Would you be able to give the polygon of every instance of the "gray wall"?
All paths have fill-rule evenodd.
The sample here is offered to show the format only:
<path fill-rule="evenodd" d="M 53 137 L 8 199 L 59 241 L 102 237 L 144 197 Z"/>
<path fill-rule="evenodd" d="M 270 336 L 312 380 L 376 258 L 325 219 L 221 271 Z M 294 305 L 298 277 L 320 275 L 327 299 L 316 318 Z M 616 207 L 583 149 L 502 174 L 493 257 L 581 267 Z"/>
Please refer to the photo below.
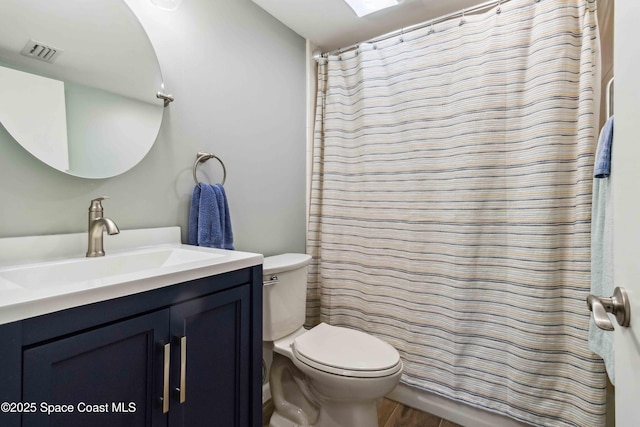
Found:
<path fill-rule="evenodd" d="M 189 205 L 194 184 L 191 173 L 197 150 L 211 151 L 224 160 L 228 171 L 226 189 L 230 205 L 236 248 L 270 255 L 288 251 L 305 251 L 305 41 L 249 0 L 185 0 L 177 11 L 168 12 L 157 9 L 147 1 L 127 0 L 145 28 L 156 50 L 163 73 L 166 90 L 177 98 L 166 111 L 157 141 L 147 157 L 129 172 L 110 179 L 90 180 L 68 176 L 43 164 L 23 149 L 0 127 L 0 237 L 78 232 L 86 230 L 87 210 L 91 198 L 107 194 L 112 198 L 104 203 L 107 216 L 117 222 L 121 229 L 143 228 L 178 225 L 182 227 L 185 241 Z M 199 167 L 200 180 L 219 181 L 221 168 L 213 159 Z"/>

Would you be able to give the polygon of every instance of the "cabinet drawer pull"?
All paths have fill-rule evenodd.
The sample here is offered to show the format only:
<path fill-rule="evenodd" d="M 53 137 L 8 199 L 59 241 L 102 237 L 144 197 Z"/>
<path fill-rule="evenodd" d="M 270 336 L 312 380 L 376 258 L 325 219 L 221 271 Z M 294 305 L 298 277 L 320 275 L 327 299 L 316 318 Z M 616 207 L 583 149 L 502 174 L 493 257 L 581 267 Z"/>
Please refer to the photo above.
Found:
<path fill-rule="evenodd" d="M 180 403 L 184 403 L 186 399 L 186 366 L 187 360 L 186 362 L 187 354 L 187 337 L 183 336 L 180 340 L 180 352 L 181 356 L 180 375 Z"/>
<path fill-rule="evenodd" d="M 164 414 L 168 413 L 169 409 L 169 383 L 170 361 L 170 343 L 164 344 L 164 355 L 163 378 L 163 395 L 161 399 L 162 401 L 162 409 Z"/>

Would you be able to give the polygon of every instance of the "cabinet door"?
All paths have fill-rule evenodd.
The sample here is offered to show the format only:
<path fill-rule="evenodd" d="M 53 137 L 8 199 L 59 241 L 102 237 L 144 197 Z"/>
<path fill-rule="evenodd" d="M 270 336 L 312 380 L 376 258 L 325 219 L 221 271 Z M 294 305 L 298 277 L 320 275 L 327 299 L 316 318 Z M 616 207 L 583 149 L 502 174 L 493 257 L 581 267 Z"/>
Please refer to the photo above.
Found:
<path fill-rule="evenodd" d="M 169 310 L 163 310 L 23 350 L 23 401 L 37 404 L 35 412 L 23 415 L 23 427 L 65 426 L 118 427 L 166 426 L 167 420 L 163 414 L 159 401 L 163 388 L 163 355 L 162 340 L 169 336 Z M 48 410 L 55 411 L 47 415 Z"/>
<path fill-rule="evenodd" d="M 172 358 L 173 368 L 171 373 L 173 394 L 169 414 L 170 427 L 196 427 L 200 426 L 215 427 L 249 427 L 250 376 L 250 289 L 248 284 L 235 288 L 174 306 L 171 310 Z"/>

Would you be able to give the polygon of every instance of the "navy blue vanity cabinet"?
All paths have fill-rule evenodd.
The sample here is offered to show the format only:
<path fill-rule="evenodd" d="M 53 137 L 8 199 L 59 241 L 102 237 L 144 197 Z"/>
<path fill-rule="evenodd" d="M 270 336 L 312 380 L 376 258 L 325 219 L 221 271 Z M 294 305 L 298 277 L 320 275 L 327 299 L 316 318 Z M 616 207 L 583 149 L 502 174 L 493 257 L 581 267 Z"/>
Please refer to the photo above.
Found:
<path fill-rule="evenodd" d="M 172 358 L 175 362 L 171 374 L 173 395 L 169 412 L 169 425 L 194 427 L 203 426 L 249 426 L 249 400 L 241 397 L 248 396 L 250 383 L 249 376 L 250 355 L 245 349 L 249 348 L 249 287 L 246 285 L 227 291 L 220 295 L 214 295 L 180 304 L 171 308 L 171 332 L 174 344 Z"/>
<path fill-rule="evenodd" d="M 0 347 L 1 374 L 9 386 L 0 392 L 0 401 L 21 402 L 21 413 L 1 412 L 0 426 L 69 426 L 186 427 L 209 426 L 232 427 L 261 427 L 262 299 L 262 267 L 257 266 L 166 287 L 151 291 L 58 312 L 0 326 L 0 332 L 9 338 L 9 345 Z"/>
<path fill-rule="evenodd" d="M 156 403 L 162 384 L 162 364 L 161 344 L 168 335 L 168 309 L 155 312 L 37 346 L 23 350 L 23 402 L 36 403 L 36 409 L 23 415 L 23 427 L 62 426 L 124 427 L 129 426 L 166 426 L 166 420 Z"/>

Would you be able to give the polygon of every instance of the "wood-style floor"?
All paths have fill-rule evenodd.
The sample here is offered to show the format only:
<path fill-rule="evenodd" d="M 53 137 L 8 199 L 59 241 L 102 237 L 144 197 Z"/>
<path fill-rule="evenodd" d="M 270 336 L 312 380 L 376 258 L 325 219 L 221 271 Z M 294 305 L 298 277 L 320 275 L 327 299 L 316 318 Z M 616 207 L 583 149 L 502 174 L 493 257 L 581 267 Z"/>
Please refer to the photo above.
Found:
<path fill-rule="evenodd" d="M 378 401 L 378 427 L 462 427 L 457 424 L 451 422 L 440 418 L 434 415 L 422 412 L 385 398 Z M 273 406 L 270 400 L 263 405 L 263 426 L 268 427 L 271 414 L 273 411 Z"/>
<path fill-rule="evenodd" d="M 385 398 L 378 401 L 378 427 L 461 427 L 459 425 L 431 414 L 420 411 L 406 406 L 394 401 Z"/>

